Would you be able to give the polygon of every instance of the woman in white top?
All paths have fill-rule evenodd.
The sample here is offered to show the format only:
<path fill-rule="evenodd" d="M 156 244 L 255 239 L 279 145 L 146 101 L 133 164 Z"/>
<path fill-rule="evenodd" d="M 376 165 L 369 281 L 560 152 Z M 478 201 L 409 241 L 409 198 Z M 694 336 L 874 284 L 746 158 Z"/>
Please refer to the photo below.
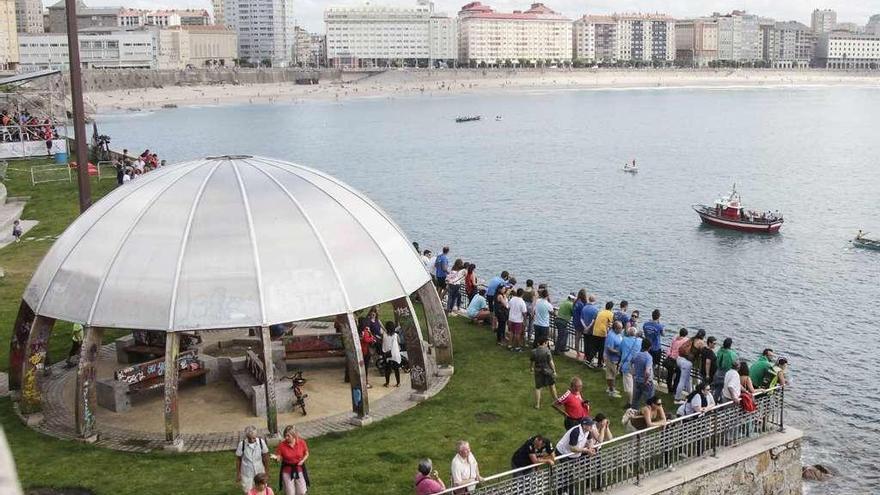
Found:
<path fill-rule="evenodd" d="M 677 411 L 677 417 L 685 416 L 697 413 L 702 413 L 715 406 L 714 398 L 711 392 L 710 382 L 701 382 L 694 391 L 689 394 L 685 403 L 680 406 Z"/>
<path fill-rule="evenodd" d="M 456 259 L 446 278 L 447 296 L 447 311 L 451 316 L 454 310 L 460 310 L 462 300 L 461 295 L 461 290 L 467 271 L 466 264 L 460 259 Z"/>
<path fill-rule="evenodd" d="M 384 386 L 388 388 L 390 381 L 390 376 L 393 370 L 396 381 L 396 387 L 400 387 L 400 370 L 401 356 L 400 345 L 397 334 L 397 328 L 394 322 L 386 322 L 385 328 L 382 333 L 382 351 L 386 357 L 385 376 L 385 382 Z"/>

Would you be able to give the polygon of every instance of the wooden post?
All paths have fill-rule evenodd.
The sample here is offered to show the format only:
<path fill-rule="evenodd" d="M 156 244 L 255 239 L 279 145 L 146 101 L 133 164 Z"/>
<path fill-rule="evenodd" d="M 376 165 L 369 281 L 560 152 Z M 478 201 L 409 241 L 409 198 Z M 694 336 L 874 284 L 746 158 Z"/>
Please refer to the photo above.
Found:
<path fill-rule="evenodd" d="M 435 357 L 437 365 L 441 367 L 450 367 L 453 363 L 452 341 L 446 314 L 440 299 L 433 284 L 429 282 L 418 289 L 418 294 L 422 302 L 425 313 L 428 328 L 428 332 L 431 336 L 431 341 L 435 348 Z"/>
<path fill-rule="evenodd" d="M 22 299 L 12 333 L 10 342 L 9 367 L 9 390 L 21 390 L 22 386 L 23 367 L 28 341 L 35 316 L 34 312 L 26 302 Z"/>
<path fill-rule="evenodd" d="M 429 379 L 426 366 L 427 362 L 426 347 L 416 314 L 408 297 L 392 300 L 391 304 L 394 310 L 396 321 L 403 333 L 406 346 L 407 354 L 411 369 L 410 373 L 411 387 L 416 393 L 425 393 L 429 385 Z"/>
<path fill-rule="evenodd" d="M 336 322 L 341 330 L 341 335 L 346 357 L 347 367 L 349 374 L 353 412 L 357 415 L 356 422 L 362 425 L 369 422 L 369 401 L 366 384 L 366 369 L 360 344 L 360 340 L 357 330 L 356 322 L 352 313 L 336 316 Z"/>
<path fill-rule="evenodd" d="M 178 394 L 179 376 L 178 362 L 180 343 L 180 337 L 179 333 L 173 332 L 166 332 L 166 340 L 164 378 L 164 409 L 165 439 L 167 443 L 173 445 L 178 443 L 180 433 L 179 422 Z"/>
<path fill-rule="evenodd" d="M 20 406 L 20 410 L 23 415 L 29 415 L 42 411 L 41 394 L 38 384 L 38 373 L 44 369 L 48 348 L 48 343 L 55 320 L 51 318 L 36 316 L 32 323 L 24 353 L 21 373 L 22 379 L 22 390 Z"/>
<path fill-rule="evenodd" d="M 277 406 L 276 393 L 274 381 L 274 366 L 272 356 L 272 350 L 271 337 L 269 327 L 261 327 L 260 336 L 261 341 L 265 378 L 265 388 L 267 423 L 267 427 L 270 435 L 274 436 L 278 435 L 277 414 Z"/>
<path fill-rule="evenodd" d="M 98 354 L 102 342 L 103 328 L 97 327 L 84 327 L 84 335 L 77 371 L 76 391 L 75 400 L 75 414 L 77 433 L 81 438 L 89 440 L 96 437 L 95 425 L 96 377 Z"/>

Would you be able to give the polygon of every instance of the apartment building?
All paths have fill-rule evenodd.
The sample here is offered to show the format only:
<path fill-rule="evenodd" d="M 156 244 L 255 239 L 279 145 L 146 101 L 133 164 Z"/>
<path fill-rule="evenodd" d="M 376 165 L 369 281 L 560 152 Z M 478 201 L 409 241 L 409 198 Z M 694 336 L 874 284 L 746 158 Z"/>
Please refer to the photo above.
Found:
<path fill-rule="evenodd" d="M 574 59 L 583 61 L 599 63 L 632 62 L 671 63 L 676 57 L 676 23 L 671 17 L 661 14 L 615 14 L 610 16 L 596 15 L 586 15 L 574 22 L 573 29 L 573 39 Z"/>
<path fill-rule="evenodd" d="M 758 16 L 741 11 L 734 11 L 729 14 L 712 14 L 718 24 L 718 61 L 749 63 L 763 60 L 763 49 L 761 41 Z"/>
<path fill-rule="evenodd" d="M 0 0 L 0 69 L 5 70 L 15 69 L 19 61 L 17 21 L 16 20 L 16 4 L 15 0 Z"/>
<path fill-rule="evenodd" d="M 821 10 L 819 9 L 815 9 L 812 14 L 811 19 L 811 28 L 817 35 L 830 32 L 835 29 L 837 22 L 837 15 L 834 10 L 828 9 Z"/>
<path fill-rule="evenodd" d="M 777 22 L 770 26 L 762 26 L 765 50 L 765 59 L 771 68 L 809 68 L 815 56 L 816 33 L 809 27 L 799 22 L 790 21 L 788 22 Z"/>
<path fill-rule="evenodd" d="M 542 65 L 570 64 L 573 57 L 573 25 L 572 21 L 541 3 L 535 3 L 527 10 L 508 13 L 496 12 L 490 7 L 479 2 L 473 2 L 464 6 L 459 13 L 459 58 L 461 63 L 499 65 L 508 63 Z"/>
<path fill-rule="evenodd" d="M 837 31 L 820 34 L 816 47 L 816 62 L 818 66 L 831 69 L 880 69 L 880 35 L 876 35 L 864 33 L 859 34 Z"/>
<path fill-rule="evenodd" d="M 676 45 L 676 60 L 681 64 L 686 66 L 705 67 L 718 59 L 718 23 L 716 18 L 696 18 L 676 21 L 675 35 Z"/>
<path fill-rule="evenodd" d="M 16 24 L 16 31 L 23 33 L 42 33 L 44 30 L 44 24 L 43 5 L 41 0 L 14 0 L 14 11 L 15 15 L 13 19 Z"/>
<path fill-rule="evenodd" d="M 276 67 L 286 67 L 292 64 L 295 39 L 294 0 L 224 0 L 223 15 L 225 24 L 238 35 L 238 53 L 240 58 L 253 64 L 259 64 L 267 62 Z"/>

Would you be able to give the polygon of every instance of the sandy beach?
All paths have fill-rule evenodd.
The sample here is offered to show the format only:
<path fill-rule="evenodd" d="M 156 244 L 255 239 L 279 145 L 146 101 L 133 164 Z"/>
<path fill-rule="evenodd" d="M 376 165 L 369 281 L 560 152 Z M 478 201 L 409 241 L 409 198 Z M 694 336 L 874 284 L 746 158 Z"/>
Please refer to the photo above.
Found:
<path fill-rule="evenodd" d="M 291 83 L 185 86 L 91 92 L 85 95 L 86 106 L 96 113 L 104 113 L 147 110 L 173 106 L 250 104 L 312 100 L 342 100 L 356 98 L 392 98 L 419 95 L 431 97 L 485 92 L 547 90 L 712 87 L 762 87 L 859 86 L 880 88 L 880 72 L 838 72 L 819 70 L 750 70 L 746 69 L 692 70 L 619 70 L 597 69 L 569 70 L 497 70 L 392 70 L 377 74 L 346 74 L 347 80 L 327 80 L 315 85 L 298 85 Z"/>

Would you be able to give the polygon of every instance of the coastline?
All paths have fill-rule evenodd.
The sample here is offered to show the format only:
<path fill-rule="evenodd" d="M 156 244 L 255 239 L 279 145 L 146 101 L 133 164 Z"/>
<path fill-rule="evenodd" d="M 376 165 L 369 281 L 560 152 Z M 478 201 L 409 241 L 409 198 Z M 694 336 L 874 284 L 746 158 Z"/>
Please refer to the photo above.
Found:
<path fill-rule="evenodd" d="M 493 69 L 489 70 L 392 70 L 372 75 L 365 74 L 355 81 L 323 80 L 317 85 L 297 85 L 289 82 L 257 84 L 186 85 L 90 92 L 85 95 L 86 104 L 97 114 L 160 109 L 164 106 L 230 105 L 282 102 L 294 103 L 309 100 L 339 101 L 360 98 L 393 98 L 419 95 L 432 97 L 451 96 L 488 92 L 527 91 L 687 88 L 756 88 L 850 86 L 880 88 L 880 72 L 835 72 L 819 70 L 760 70 L 738 69 L 676 70 L 672 69 L 624 70 L 591 69 L 575 70 L 532 70 Z"/>

